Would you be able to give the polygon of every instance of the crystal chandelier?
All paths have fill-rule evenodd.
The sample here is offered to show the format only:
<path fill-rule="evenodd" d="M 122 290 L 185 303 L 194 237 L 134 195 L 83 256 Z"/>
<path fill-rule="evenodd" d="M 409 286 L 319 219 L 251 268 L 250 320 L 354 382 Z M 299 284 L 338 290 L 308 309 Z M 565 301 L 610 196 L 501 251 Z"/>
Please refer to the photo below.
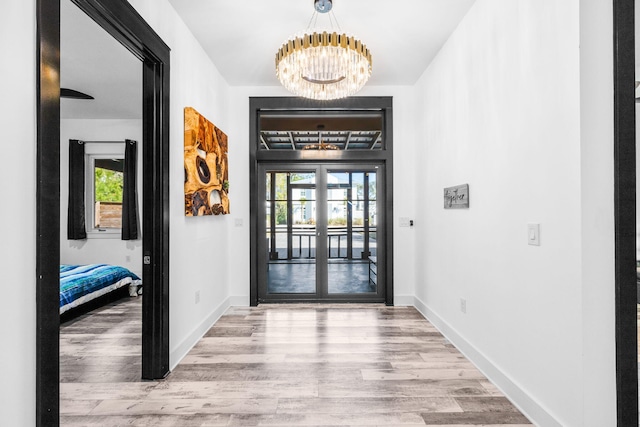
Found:
<path fill-rule="evenodd" d="M 343 98 L 354 94 L 362 88 L 370 77 L 372 70 L 371 54 L 364 44 L 359 40 L 340 31 L 318 31 L 310 30 L 310 25 L 305 32 L 290 39 L 281 46 L 276 55 L 276 75 L 283 86 L 291 92 L 302 97 L 319 100 L 326 100 Z M 311 20 L 317 19 L 317 13 L 328 13 L 332 8 L 332 0 L 314 0 L 315 10 Z M 331 15 L 328 16 L 333 27 Z"/>

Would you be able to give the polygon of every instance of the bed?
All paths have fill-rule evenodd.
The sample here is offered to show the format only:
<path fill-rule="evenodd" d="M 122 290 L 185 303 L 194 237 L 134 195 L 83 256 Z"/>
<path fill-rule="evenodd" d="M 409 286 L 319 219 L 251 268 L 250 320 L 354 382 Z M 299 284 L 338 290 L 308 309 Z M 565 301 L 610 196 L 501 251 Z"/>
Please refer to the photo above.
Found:
<path fill-rule="evenodd" d="M 123 267 L 105 264 L 72 265 L 62 264 L 60 268 L 60 314 L 128 285 L 130 296 L 137 296 L 141 291 L 142 280 L 134 273 Z"/>

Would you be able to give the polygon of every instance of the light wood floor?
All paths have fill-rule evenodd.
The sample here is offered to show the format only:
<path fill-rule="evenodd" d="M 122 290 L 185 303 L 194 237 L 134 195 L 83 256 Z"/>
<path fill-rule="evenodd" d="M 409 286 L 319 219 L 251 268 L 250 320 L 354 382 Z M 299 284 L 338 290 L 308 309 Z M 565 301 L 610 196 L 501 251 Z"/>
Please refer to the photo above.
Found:
<path fill-rule="evenodd" d="M 289 426 L 469 426 L 476 425 L 509 427 L 531 425 L 526 418 L 413 308 L 375 305 L 265 305 L 255 308 L 231 308 L 214 326 L 164 381 L 140 382 L 140 298 L 133 298 L 100 310 L 61 326 L 61 424 L 65 426 Z"/>

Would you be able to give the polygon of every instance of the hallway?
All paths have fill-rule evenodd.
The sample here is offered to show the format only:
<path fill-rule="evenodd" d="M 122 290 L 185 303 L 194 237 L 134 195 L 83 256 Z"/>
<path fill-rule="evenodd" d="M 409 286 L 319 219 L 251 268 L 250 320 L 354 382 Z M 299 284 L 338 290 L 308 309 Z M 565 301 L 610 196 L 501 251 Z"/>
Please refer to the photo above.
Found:
<path fill-rule="evenodd" d="M 263 305 L 257 307 L 233 307 L 217 322 L 164 381 L 142 382 L 131 379 L 131 371 L 140 368 L 131 357 L 138 349 L 134 324 L 140 317 L 139 306 L 141 298 L 125 299 L 61 327 L 61 426 L 114 426 L 118 425 L 155 426 L 391 426 L 452 425 L 517 426 L 530 425 L 525 417 L 412 307 L 388 307 L 381 305 Z M 100 367 L 91 367 L 90 356 L 102 360 Z M 89 376 L 70 375 L 85 369 Z M 70 362 L 74 369 L 64 368 Z M 110 328 L 104 322 L 114 322 Z"/>

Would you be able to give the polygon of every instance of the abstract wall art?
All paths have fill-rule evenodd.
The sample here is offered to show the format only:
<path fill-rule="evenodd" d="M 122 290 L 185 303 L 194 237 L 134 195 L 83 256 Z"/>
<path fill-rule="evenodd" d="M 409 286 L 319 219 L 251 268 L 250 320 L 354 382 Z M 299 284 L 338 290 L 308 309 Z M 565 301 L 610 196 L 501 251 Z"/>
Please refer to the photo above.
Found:
<path fill-rule="evenodd" d="M 192 216 L 229 214 L 229 201 L 228 194 L 229 190 L 228 171 L 228 140 L 226 134 L 191 107 L 184 107 L 184 170 L 185 216 Z"/>

